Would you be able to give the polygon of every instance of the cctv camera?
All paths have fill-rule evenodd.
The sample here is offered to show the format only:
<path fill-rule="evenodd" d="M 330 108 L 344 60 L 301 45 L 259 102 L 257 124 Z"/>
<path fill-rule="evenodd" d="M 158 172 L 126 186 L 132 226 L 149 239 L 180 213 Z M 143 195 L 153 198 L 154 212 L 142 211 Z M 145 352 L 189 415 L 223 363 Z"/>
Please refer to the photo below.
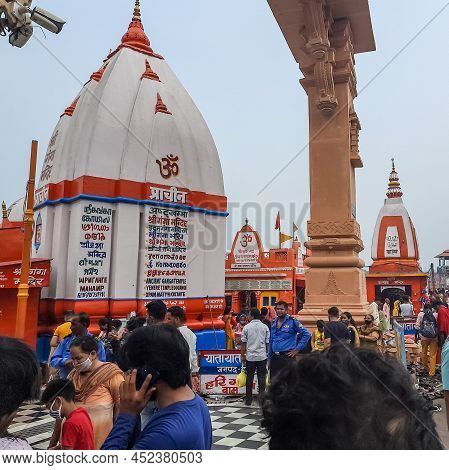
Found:
<path fill-rule="evenodd" d="M 25 25 L 11 33 L 9 37 L 9 42 L 12 46 L 16 47 L 21 48 L 28 42 L 31 37 L 33 33 L 33 29 L 31 25 Z"/>
<path fill-rule="evenodd" d="M 35 7 L 31 12 L 31 20 L 39 25 L 44 28 L 53 33 L 57 34 L 61 32 L 65 23 L 62 19 L 39 7 Z"/>

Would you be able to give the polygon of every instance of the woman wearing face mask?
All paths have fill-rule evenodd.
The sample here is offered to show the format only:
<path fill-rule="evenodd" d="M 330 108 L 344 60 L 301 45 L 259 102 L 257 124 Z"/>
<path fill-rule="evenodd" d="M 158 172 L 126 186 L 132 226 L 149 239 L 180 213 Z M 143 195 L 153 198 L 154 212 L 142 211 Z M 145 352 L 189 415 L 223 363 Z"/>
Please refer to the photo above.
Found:
<path fill-rule="evenodd" d="M 75 402 L 86 409 L 92 421 L 94 432 L 94 443 L 95 449 L 99 449 L 108 435 L 118 414 L 120 399 L 120 386 L 124 380 L 124 375 L 117 365 L 101 362 L 98 358 L 98 343 L 93 337 L 82 337 L 75 340 L 71 345 L 70 352 L 74 368 L 68 378 L 73 382 L 76 391 Z"/>
<path fill-rule="evenodd" d="M 382 353 L 382 333 L 379 327 L 374 325 L 374 317 L 368 313 L 365 317 L 365 324 L 360 327 L 359 338 L 360 336 L 360 346 L 365 348 L 374 349 Z"/>
<path fill-rule="evenodd" d="M 358 331 L 355 322 L 350 312 L 345 312 L 341 315 L 340 319 L 342 323 L 346 325 L 349 331 L 350 335 L 350 345 L 352 348 L 356 347 L 360 347 L 360 340 Z"/>

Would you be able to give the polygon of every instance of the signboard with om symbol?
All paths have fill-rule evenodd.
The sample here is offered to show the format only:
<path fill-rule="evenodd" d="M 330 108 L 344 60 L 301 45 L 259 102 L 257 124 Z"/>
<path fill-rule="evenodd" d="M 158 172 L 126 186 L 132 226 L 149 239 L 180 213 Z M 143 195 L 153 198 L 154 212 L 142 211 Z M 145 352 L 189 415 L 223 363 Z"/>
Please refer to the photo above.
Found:
<path fill-rule="evenodd" d="M 259 256 L 260 256 L 260 252 L 258 244 L 257 239 L 254 232 L 240 232 L 233 252 L 234 256 L 235 264 L 232 265 L 232 268 L 256 268 L 260 267 Z"/>

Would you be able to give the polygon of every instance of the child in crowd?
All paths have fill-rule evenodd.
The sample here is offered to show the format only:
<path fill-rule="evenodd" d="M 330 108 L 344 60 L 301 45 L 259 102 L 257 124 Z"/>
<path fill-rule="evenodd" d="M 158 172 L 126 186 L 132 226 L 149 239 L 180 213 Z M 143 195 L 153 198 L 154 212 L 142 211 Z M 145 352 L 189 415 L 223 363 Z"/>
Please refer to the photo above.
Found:
<path fill-rule="evenodd" d="M 245 327 L 248 322 L 248 318 L 246 314 L 242 313 L 238 318 L 237 324 L 235 328 L 235 343 L 236 349 L 240 349 L 241 347 L 241 339 L 244 326 Z"/>
<path fill-rule="evenodd" d="M 316 351 L 320 352 L 324 350 L 325 342 L 324 330 L 325 324 L 323 320 L 318 320 L 316 323 L 317 328 L 316 329 L 313 333 L 311 342 L 312 346 L 312 352 Z"/>
<path fill-rule="evenodd" d="M 75 388 L 72 382 L 68 380 L 57 379 L 50 382 L 42 395 L 41 401 L 49 410 L 51 416 L 58 420 L 64 419 L 60 441 L 58 445 L 49 450 L 94 450 L 93 428 L 91 420 L 85 409 L 75 404 Z"/>
<path fill-rule="evenodd" d="M 228 306 L 224 312 L 222 316 L 222 320 L 225 324 L 226 344 L 226 350 L 235 350 L 235 334 L 233 329 L 236 324 L 236 322 L 232 315 L 232 311 Z"/>

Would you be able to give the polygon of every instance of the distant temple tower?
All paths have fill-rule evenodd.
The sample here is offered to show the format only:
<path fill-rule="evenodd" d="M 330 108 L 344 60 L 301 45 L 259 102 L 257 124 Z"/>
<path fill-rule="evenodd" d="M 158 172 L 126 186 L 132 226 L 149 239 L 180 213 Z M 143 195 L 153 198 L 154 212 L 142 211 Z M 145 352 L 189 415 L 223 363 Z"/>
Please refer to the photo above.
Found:
<path fill-rule="evenodd" d="M 405 295 L 411 296 L 416 308 L 418 308 L 421 291 L 426 287 L 427 274 L 422 272 L 419 262 L 419 251 L 416 233 L 411 219 L 403 203 L 402 196 L 403 194 L 393 158 L 386 199 L 378 217 L 374 232 L 372 244 L 372 255 L 373 263 L 370 267 L 367 277 L 367 284 L 368 300 L 372 301 L 376 297 L 395 299 Z"/>
<path fill-rule="evenodd" d="M 52 259 L 51 287 L 44 289 L 40 312 L 59 315 L 65 310 L 85 311 L 96 318 L 106 315 L 122 317 L 134 311 L 144 315 L 146 303 L 155 298 L 186 307 L 190 326 L 197 329 L 205 328 L 221 313 L 224 303 L 225 226 L 227 213 L 227 204 L 218 152 L 206 123 L 192 100 L 162 56 L 154 52 L 142 25 L 139 1 L 137 0 L 132 21 L 119 46 L 111 52 L 61 117 L 49 143 L 36 194 L 36 231 L 33 255 Z"/>

